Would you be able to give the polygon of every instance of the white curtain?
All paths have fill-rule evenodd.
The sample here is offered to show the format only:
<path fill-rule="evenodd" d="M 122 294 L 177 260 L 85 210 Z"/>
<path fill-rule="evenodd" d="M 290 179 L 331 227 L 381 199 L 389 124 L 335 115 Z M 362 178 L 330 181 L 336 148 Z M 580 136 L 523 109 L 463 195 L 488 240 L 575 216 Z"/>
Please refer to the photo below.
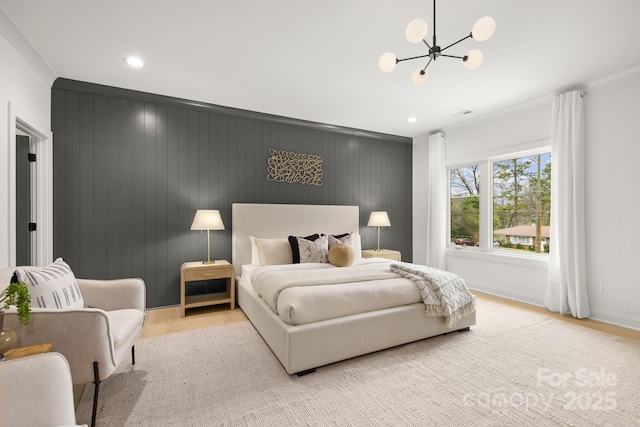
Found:
<path fill-rule="evenodd" d="M 550 252 L 547 290 L 544 301 L 545 306 L 552 311 L 562 313 L 570 312 L 574 317 L 585 318 L 590 316 L 587 287 L 585 253 L 584 180 L 584 111 L 583 94 L 579 90 L 556 96 L 553 103 L 551 151 L 552 155 Z"/>
<path fill-rule="evenodd" d="M 445 251 L 447 238 L 446 234 L 447 226 L 446 222 L 447 216 L 447 178 L 445 160 L 445 142 L 443 133 L 436 133 L 429 136 L 428 165 L 427 202 L 427 209 L 426 258 L 426 265 L 445 270 L 446 264 Z"/>

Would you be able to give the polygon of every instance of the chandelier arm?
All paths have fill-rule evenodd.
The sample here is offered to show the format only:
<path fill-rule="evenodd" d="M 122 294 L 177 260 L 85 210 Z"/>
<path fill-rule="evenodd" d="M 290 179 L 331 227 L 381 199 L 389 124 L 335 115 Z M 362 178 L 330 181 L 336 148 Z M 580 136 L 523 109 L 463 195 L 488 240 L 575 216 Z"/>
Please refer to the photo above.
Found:
<path fill-rule="evenodd" d="M 431 47 L 427 41 L 423 39 L 423 43 L 430 49 L 431 49 Z"/>
<path fill-rule="evenodd" d="M 459 56 L 455 56 L 442 54 L 439 56 L 452 58 L 463 59 L 464 61 L 464 57 Z"/>
<path fill-rule="evenodd" d="M 416 59 L 427 57 L 431 56 L 429 55 L 431 54 L 426 54 L 424 55 L 418 56 L 401 59 L 396 59 L 396 63 L 403 62 L 401 61 L 406 61 Z"/>
<path fill-rule="evenodd" d="M 443 51 L 465 40 L 471 37 L 472 37 L 471 32 L 470 34 L 463 38 L 451 44 L 446 47 L 441 49 L 441 51 Z"/>
<path fill-rule="evenodd" d="M 430 64 L 432 62 L 433 58 L 430 58 L 428 62 L 425 66 L 422 71 L 424 72 Z"/>

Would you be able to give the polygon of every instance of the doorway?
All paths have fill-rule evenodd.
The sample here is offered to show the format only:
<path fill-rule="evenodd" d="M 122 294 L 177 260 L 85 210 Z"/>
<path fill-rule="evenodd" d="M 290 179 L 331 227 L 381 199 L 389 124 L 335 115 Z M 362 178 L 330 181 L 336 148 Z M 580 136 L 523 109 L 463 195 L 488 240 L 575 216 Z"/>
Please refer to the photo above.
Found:
<path fill-rule="evenodd" d="M 6 255 L 6 266 L 22 265 L 45 266 L 52 262 L 53 250 L 53 158 L 52 141 L 54 136 L 50 133 L 44 134 L 20 118 L 11 102 L 9 108 L 9 119 L 10 139 L 8 168 L 10 172 L 9 177 L 8 211 L 9 215 L 9 230 Z M 28 137 L 28 143 L 23 139 L 15 138 L 19 136 Z M 35 161 L 37 155 L 37 162 L 28 162 L 29 158 Z"/>
<path fill-rule="evenodd" d="M 25 265 L 35 265 L 36 224 L 34 219 L 35 191 L 35 167 L 34 163 L 36 158 L 32 151 L 31 138 L 23 132 L 16 128 L 16 241 L 16 265 L 20 266 Z"/>

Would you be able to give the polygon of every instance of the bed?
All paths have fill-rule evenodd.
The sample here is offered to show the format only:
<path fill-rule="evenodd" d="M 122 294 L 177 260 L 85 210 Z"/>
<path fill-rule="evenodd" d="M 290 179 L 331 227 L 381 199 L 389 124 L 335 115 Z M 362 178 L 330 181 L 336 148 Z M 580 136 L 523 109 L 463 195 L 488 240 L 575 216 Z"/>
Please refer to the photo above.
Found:
<path fill-rule="evenodd" d="M 411 342 L 459 330 L 467 330 L 476 322 L 475 310 L 465 315 L 452 326 L 448 326 L 444 318 L 424 316 L 425 306 L 422 301 L 297 325 L 288 324 L 258 295 L 249 281 L 252 273 L 252 245 L 250 237 L 258 237 L 266 239 L 281 239 L 290 236 L 306 236 L 314 233 L 337 234 L 347 232 L 360 232 L 359 208 L 354 206 L 262 204 L 237 204 L 232 204 L 232 260 L 237 277 L 239 305 L 289 374 L 302 374 L 310 372 L 321 366 Z M 373 260 L 374 264 L 384 260 Z"/>

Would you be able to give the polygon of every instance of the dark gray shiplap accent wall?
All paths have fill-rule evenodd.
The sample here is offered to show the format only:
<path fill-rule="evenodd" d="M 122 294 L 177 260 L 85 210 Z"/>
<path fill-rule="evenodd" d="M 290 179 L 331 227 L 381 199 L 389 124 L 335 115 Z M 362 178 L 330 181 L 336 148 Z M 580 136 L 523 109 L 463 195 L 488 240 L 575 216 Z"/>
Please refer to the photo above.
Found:
<path fill-rule="evenodd" d="M 52 90 L 52 130 L 54 134 L 54 255 L 64 257 L 79 278 L 143 277 L 147 286 L 147 303 L 149 307 L 179 304 L 179 267 L 184 262 L 206 258 L 206 234 L 189 230 L 196 209 L 220 209 L 226 229 L 211 232 L 212 258 L 231 260 L 231 204 L 236 202 L 359 205 L 363 248 L 375 248 L 377 237 L 376 230 L 365 225 L 372 210 L 388 210 L 392 226 L 382 231 L 382 246 L 400 250 L 405 261 L 412 260 L 411 143 L 408 139 L 340 128 L 330 129 L 322 125 L 248 112 L 144 93 L 61 79 L 57 79 Z M 323 156 L 323 186 L 270 182 L 266 179 L 269 148 Z"/>

